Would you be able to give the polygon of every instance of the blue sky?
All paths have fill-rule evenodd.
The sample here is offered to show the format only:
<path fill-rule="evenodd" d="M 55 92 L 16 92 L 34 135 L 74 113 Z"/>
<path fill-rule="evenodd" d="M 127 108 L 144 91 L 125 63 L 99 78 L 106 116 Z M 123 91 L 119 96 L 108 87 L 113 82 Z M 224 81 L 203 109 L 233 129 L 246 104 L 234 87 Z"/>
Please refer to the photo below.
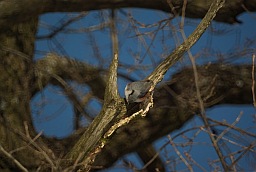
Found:
<path fill-rule="evenodd" d="M 119 11 L 118 16 L 119 41 L 120 51 L 120 61 L 122 65 L 140 65 L 148 70 L 142 72 L 131 69 L 133 68 L 126 69 L 120 66 L 119 71 L 128 75 L 137 80 L 145 78 L 164 57 L 163 52 L 167 55 L 182 41 L 178 25 L 180 18 L 176 18 L 171 22 L 169 27 L 165 27 L 162 31 L 152 32 L 158 27 L 138 28 L 139 33 L 150 33 L 143 37 L 146 45 L 151 45 L 149 53 L 140 39 L 138 39 L 134 30 L 128 29 L 131 27 L 123 13 Z M 36 50 L 35 59 L 43 58 L 46 53 L 53 52 L 86 62 L 107 69 L 111 58 L 111 50 L 109 30 L 105 29 L 101 31 L 95 31 L 90 35 L 86 33 L 60 34 L 56 35 L 53 40 L 40 40 L 36 42 Z M 198 54 L 202 57 L 196 59 L 198 64 L 214 62 L 220 59 L 219 57 L 208 55 L 212 52 L 217 52 L 221 55 L 230 54 L 243 50 L 245 42 L 256 40 L 256 24 L 255 13 L 239 15 L 239 20 L 243 21 L 243 24 L 232 25 L 222 24 L 214 22 L 191 50 L 193 56 Z M 37 94 L 32 101 L 32 110 L 35 124 L 37 131 L 43 131 L 46 136 L 67 137 L 73 130 L 72 117 L 73 110 L 68 101 L 58 88 L 50 86 L 43 90 L 43 93 Z M 255 108 L 251 105 L 236 106 L 225 105 L 212 108 L 207 110 L 207 115 L 213 118 L 221 121 L 225 120 L 232 123 L 239 113 L 243 113 L 241 120 L 237 125 L 242 128 L 253 127 L 255 133 L 255 121 L 253 124 L 253 117 L 255 117 Z M 49 33 L 49 28 L 57 27 L 68 18 L 78 14 L 50 13 L 41 16 L 41 27 L 38 32 L 39 36 Z M 136 9 L 132 10 L 124 10 L 125 13 L 131 12 L 136 20 L 146 25 L 151 25 L 169 16 L 165 13 L 156 11 Z M 89 14 L 83 19 L 76 22 L 68 27 L 70 29 L 89 27 L 107 21 L 107 17 L 101 17 L 108 13 L 104 10 L 101 15 L 97 12 L 93 12 Z M 200 146 L 195 146 L 193 153 L 200 151 L 200 155 L 194 157 L 196 161 L 204 166 L 208 171 L 210 169 L 207 163 L 209 156 L 216 159 L 216 155 L 209 145 Z M 184 59 L 171 68 L 166 75 L 165 80 L 169 79 L 171 75 L 181 68 L 191 64 L 186 55 Z M 187 36 L 192 32 L 200 21 L 197 19 L 190 20 L 186 18 L 184 30 Z M 247 63 L 251 64 L 251 55 L 240 56 L 237 60 L 232 60 L 233 64 Z M 92 101 L 89 111 L 96 115 L 100 110 L 100 104 L 96 101 Z M 183 130 L 202 124 L 197 117 L 186 124 L 182 129 Z M 128 81 L 121 78 L 118 80 L 120 96 L 124 96 L 123 92 L 125 85 Z M 100 59 L 95 59 L 95 52 L 92 47 L 92 36 L 99 49 Z M 208 136 L 204 133 L 198 135 L 196 140 L 209 142 Z M 155 146 L 159 148 L 169 139 L 163 138 L 156 142 Z M 140 164 L 135 155 L 127 156 L 130 160 L 139 165 Z M 89 88 L 80 88 L 82 92 L 86 92 Z M 182 130 L 171 133 L 172 137 Z M 204 49 L 209 49 L 209 54 L 205 53 Z M 153 39 L 155 32 L 158 35 Z M 251 47 L 255 52 L 255 47 Z M 180 169 L 184 168 L 181 164 Z M 196 171 L 201 169 L 195 168 Z"/>

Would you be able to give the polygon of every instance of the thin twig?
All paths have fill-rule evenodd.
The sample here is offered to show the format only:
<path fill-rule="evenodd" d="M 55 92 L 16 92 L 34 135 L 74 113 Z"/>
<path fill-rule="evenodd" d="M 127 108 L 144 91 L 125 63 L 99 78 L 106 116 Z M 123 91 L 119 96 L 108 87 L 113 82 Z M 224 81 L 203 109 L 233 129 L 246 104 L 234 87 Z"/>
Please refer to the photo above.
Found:
<path fill-rule="evenodd" d="M 159 156 L 160 152 L 159 150 L 156 154 L 155 152 L 155 155 L 143 166 L 142 170 L 145 170 L 155 159 Z"/>
<path fill-rule="evenodd" d="M 256 134 L 252 133 L 249 132 L 235 126 L 232 126 L 229 124 L 222 122 L 209 118 L 206 119 L 217 124 L 221 126 L 226 126 L 232 128 L 232 129 L 237 131 L 241 133 L 241 134 L 245 134 L 251 137 L 256 138 Z"/>
<path fill-rule="evenodd" d="M 203 19 L 192 34 L 177 48 L 160 63 L 155 69 L 147 78 L 147 79 L 151 80 L 156 84 L 162 80 L 165 74 L 169 68 L 179 60 L 182 58 L 183 54 L 193 46 L 199 39 L 205 31 L 206 29 L 210 24 L 210 23 L 216 15 L 217 11 L 224 5 L 225 1 L 226 0 L 214 0 L 211 5 L 207 13 Z"/>
<path fill-rule="evenodd" d="M 156 63 L 154 59 L 153 58 L 153 53 L 152 53 L 150 48 L 152 45 L 159 30 L 160 25 L 158 25 L 158 27 L 156 31 L 154 31 L 152 41 L 151 40 L 150 45 L 147 45 L 147 43 L 144 37 L 143 38 L 144 33 L 141 33 L 135 23 L 136 23 L 136 21 L 130 13 L 128 13 L 128 17 L 129 17 L 128 19 L 134 29 L 134 33 L 135 32 L 137 37 L 146 50 L 146 51 L 139 61 L 140 64 L 144 59 L 146 55 L 147 54 L 148 54 L 153 65 L 156 65 Z"/>
<path fill-rule="evenodd" d="M 194 160 L 191 155 L 187 152 L 184 153 L 187 158 L 194 164 L 198 167 L 204 172 L 207 172 L 207 170 Z"/>
<path fill-rule="evenodd" d="M 89 115 L 84 109 L 83 107 L 84 107 L 81 103 L 81 102 L 77 97 L 72 88 L 68 85 L 66 81 L 59 76 L 57 75 L 53 75 L 52 73 L 52 77 L 56 79 L 60 84 L 59 86 L 62 88 L 65 93 L 69 98 L 72 102 L 74 106 L 74 108 L 78 110 L 80 112 L 78 113 L 84 114 L 84 116 L 88 121 L 92 121 L 94 118 Z"/>
<path fill-rule="evenodd" d="M 71 171 L 75 171 L 75 170 L 79 164 L 80 161 L 82 156 L 83 156 L 83 153 L 80 153 L 77 158 L 72 167 Z"/>
<path fill-rule="evenodd" d="M 255 54 L 253 54 L 252 59 L 252 89 L 253 103 L 254 107 L 256 107 L 256 100 L 255 96 L 256 98 L 255 93 Z"/>
<path fill-rule="evenodd" d="M 168 145 L 169 145 L 169 141 L 168 141 L 162 145 L 158 150 L 156 154 L 149 160 L 147 164 L 144 165 L 142 169 L 146 169 L 146 167 L 152 163 L 159 155 L 162 150 Z M 201 128 L 201 126 L 195 126 L 197 127 L 190 128 L 181 132 L 182 133 L 179 133 L 173 137 L 172 136 L 172 140 L 176 139 L 177 138 L 182 135 L 183 135 L 188 132 L 195 130 L 197 130 Z"/>
<path fill-rule="evenodd" d="M 58 27 L 55 27 L 53 28 L 51 33 L 45 35 L 39 36 L 37 36 L 37 39 L 47 39 L 52 38 L 62 31 L 68 26 L 84 17 L 89 14 L 87 13 L 89 12 L 83 12 L 78 15 L 62 23 L 62 25 Z"/>
<path fill-rule="evenodd" d="M 0 145 L 0 151 L 2 151 L 4 155 L 5 155 L 13 161 L 23 172 L 28 172 L 28 170 L 17 160 L 9 153 L 3 148 L 1 144 Z"/>
<path fill-rule="evenodd" d="M 47 162 L 50 164 L 51 164 L 51 166 L 53 170 L 57 170 L 57 168 L 54 162 L 46 152 L 44 149 L 43 145 L 39 145 L 35 142 L 34 142 L 29 133 L 29 129 L 27 124 L 28 123 L 24 122 L 24 125 L 26 136 L 30 143 L 41 153 L 42 153 L 42 154 Z"/>
<path fill-rule="evenodd" d="M 225 161 L 224 157 L 214 137 L 208 121 L 206 116 L 205 111 L 203 100 L 201 94 L 199 83 L 199 79 L 196 64 L 195 59 L 192 54 L 190 50 L 186 51 L 188 52 L 189 57 L 192 64 L 193 71 L 194 75 L 194 79 L 196 88 L 196 95 L 198 100 L 201 113 L 201 116 L 203 120 L 205 127 L 206 128 L 208 132 L 214 148 L 219 158 L 223 168 L 226 172 L 228 170 L 228 166 Z M 185 9 L 187 2 L 187 0 L 184 0 L 183 8 L 182 13 L 182 19 L 181 24 L 180 26 L 182 27 L 181 32 L 183 39 L 185 40 L 187 39 L 183 28 L 184 25 Z"/>
<path fill-rule="evenodd" d="M 250 149 L 251 149 L 256 145 L 252 144 L 250 145 L 244 150 L 242 154 L 241 154 L 236 158 L 234 162 L 233 161 L 231 165 L 230 166 L 230 170 L 232 166 L 233 168 L 237 162 L 243 157 L 245 156 L 248 151 L 250 151 Z"/>
<path fill-rule="evenodd" d="M 221 138 L 225 141 L 226 141 L 232 144 L 242 148 L 245 149 L 248 147 L 241 144 L 243 143 L 239 143 L 236 141 L 234 141 L 225 137 Z M 251 152 L 256 153 L 256 151 L 255 150 L 251 150 Z"/>
<path fill-rule="evenodd" d="M 20 147 L 11 151 L 10 150 L 10 154 L 13 154 L 14 153 L 25 149 L 31 145 L 32 145 L 32 143 L 36 141 L 43 133 L 42 131 L 38 133 L 33 139 L 29 140 L 29 143 L 28 141 L 27 145 Z"/>
<path fill-rule="evenodd" d="M 230 131 L 231 128 L 232 130 L 232 126 L 234 126 L 240 121 L 241 117 L 243 114 L 241 111 L 240 113 L 234 122 L 222 132 L 220 133 L 222 134 L 219 134 L 216 140 L 217 143 L 228 131 Z"/>
<path fill-rule="evenodd" d="M 111 18 L 110 27 L 111 31 L 112 45 L 112 53 L 114 58 L 115 54 L 118 54 L 119 52 L 118 43 L 118 39 L 116 26 L 115 21 L 116 23 L 115 19 L 116 20 L 115 10 L 113 9 L 112 8 L 111 14 Z"/>
<path fill-rule="evenodd" d="M 168 138 L 170 143 L 174 149 L 176 153 L 179 157 L 184 163 L 187 167 L 188 167 L 189 171 L 193 172 L 193 170 L 191 166 L 187 161 L 181 154 L 179 150 L 177 148 L 172 139 L 170 135 L 168 135 Z"/>

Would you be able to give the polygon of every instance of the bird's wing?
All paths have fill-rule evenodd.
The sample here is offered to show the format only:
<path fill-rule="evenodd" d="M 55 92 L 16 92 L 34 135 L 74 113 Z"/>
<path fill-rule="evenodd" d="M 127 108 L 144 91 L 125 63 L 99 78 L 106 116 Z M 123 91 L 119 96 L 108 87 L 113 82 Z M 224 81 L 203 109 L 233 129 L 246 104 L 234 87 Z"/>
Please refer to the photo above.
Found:
<path fill-rule="evenodd" d="M 143 82 L 144 91 L 139 94 L 138 97 L 139 98 L 141 98 L 145 96 L 148 92 L 152 84 L 152 82 L 148 81 L 150 82 Z"/>

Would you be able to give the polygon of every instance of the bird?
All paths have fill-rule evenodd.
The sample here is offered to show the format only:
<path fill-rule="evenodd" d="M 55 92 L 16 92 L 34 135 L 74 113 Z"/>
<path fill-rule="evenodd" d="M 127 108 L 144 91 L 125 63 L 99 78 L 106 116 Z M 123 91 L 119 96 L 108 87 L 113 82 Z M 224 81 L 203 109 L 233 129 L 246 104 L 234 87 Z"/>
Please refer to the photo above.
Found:
<path fill-rule="evenodd" d="M 127 84 L 125 88 L 125 94 L 126 100 L 128 104 L 131 103 L 139 103 L 144 101 L 150 94 L 148 94 L 150 89 L 153 84 L 154 83 L 150 80 L 143 81 L 142 79 L 142 81 L 138 81 L 132 82 Z"/>

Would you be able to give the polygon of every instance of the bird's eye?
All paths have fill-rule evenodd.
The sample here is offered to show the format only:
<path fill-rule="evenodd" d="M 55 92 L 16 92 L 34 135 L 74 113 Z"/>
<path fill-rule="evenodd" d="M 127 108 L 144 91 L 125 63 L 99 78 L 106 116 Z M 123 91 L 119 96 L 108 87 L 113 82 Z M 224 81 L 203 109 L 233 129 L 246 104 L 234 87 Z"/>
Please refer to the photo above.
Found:
<path fill-rule="evenodd" d="M 129 95 L 129 96 L 133 94 L 134 92 L 134 90 L 132 90 L 130 94 Z"/>

